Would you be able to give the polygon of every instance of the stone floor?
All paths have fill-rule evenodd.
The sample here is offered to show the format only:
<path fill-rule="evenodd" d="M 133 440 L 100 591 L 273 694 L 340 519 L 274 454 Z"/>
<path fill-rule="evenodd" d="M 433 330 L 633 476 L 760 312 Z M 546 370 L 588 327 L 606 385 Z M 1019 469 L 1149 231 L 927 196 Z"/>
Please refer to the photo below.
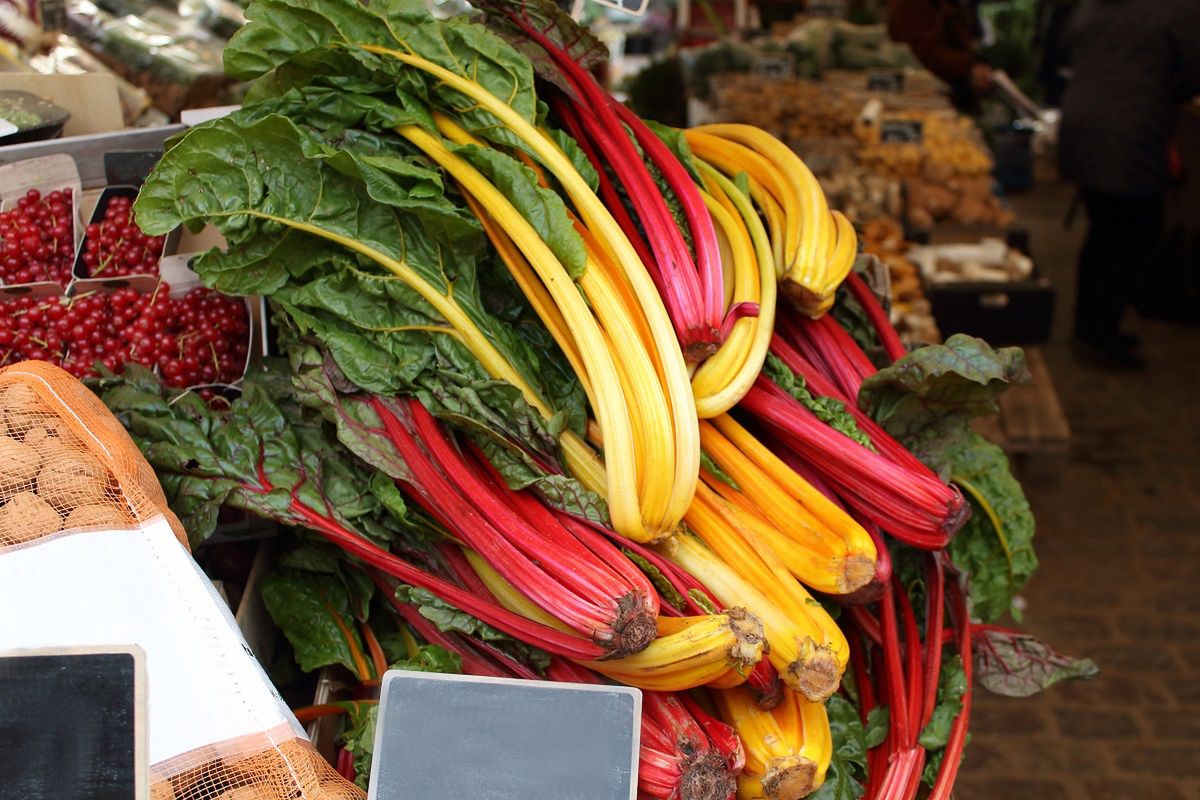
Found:
<path fill-rule="evenodd" d="M 1074 258 L 1083 230 L 1082 220 L 1069 232 L 1061 225 L 1071 194 L 1053 185 L 1014 199 L 1014 206 L 1031 231 L 1035 259 L 1059 289 L 1055 336 L 1044 352 L 1073 430 L 1070 461 L 1058 481 L 1026 486 L 1038 523 L 1036 544 L 1042 567 L 1026 590 L 1025 628 L 1065 652 L 1093 657 L 1103 672 L 1095 681 L 1059 686 L 1026 701 L 978 694 L 971 741 L 956 795 L 961 800 L 1200 800 L 1200 531 L 1200 418 L 1195 401 L 1200 394 L 1200 328 L 1133 318 L 1128 328 L 1142 335 L 1148 367 L 1144 373 L 1110 372 L 1078 362 L 1069 344 Z"/>

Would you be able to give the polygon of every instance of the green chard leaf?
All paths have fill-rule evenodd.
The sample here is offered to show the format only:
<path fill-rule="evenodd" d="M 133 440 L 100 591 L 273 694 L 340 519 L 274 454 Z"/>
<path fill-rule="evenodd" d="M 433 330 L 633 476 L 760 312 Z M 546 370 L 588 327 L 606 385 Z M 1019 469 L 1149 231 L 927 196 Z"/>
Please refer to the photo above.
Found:
<path fill-rule="evenodd" d="M 1028 383 L 1030 379 L 1021 348 L 993 349 L 980 339 L 957 333 L 944 344 L 922 348 L 864 380 L 858 404 L 897 438 L 903 438 L 924 432 L 932 426 L 954 427 L 946 419 L 952 415 L 977 416 L 995 414 L 998 410 L 996 400 L 1009 385 Z"/>
<path fill-rule="evenodd" d="M 447 603 L 426 590 L 402 584 L 396 587 L 396 598 L 400 601 L 417 607 L 420 614 L 438 627 L 443 632 L 458 633 L 491 643 L 521 661 L 543 672 L 550 664 L 549 655 L 539 649 L 521 642 Z"/>
<path fill-rule="evenodd" d="M 961 657 L 955 656 L 944 661 L 939 678 L 936 706 L 929 722 L 921 731 L 918 741 L 928 751 L 940 750 L 946 746 L 954 720 L 958 717 L 962 707 L 962 700 L 967 688 Z"/>
<path fill-rule="evenodd" d="M 355 784 L 367 791 L 372 766 L 373 752 L 378 716 L 378 701 L 342 701 L 333 703 L 347 710 L 348 718 L 341 740 L 343 748 L 352 755 L 355 772 Z"/>
<path fill-rule="evenodd" d="M 457 674 L 462 672 L 462 658 L 460 654 L 449 651 L 437 645 L 422 645 L 415 656 L 399 660 L 389 665 L 390 669 Z"/>
<path fill-rule="evenodd" d="M 1010 611 L 1017 613 L 1011 601 L 1038 567 L 1032 544 L 1035 524 L 1029 505 L 1003 451 L 969 429 L 972 416 L 995 413 L 997 397 L 1009 386 L 1030 380 L 1020 348 L 992 349 L 981 340 L 956 334 L 943 345 L 924 347 L 863 381 L 858 404 L 940 476 L 960 484 L 972 506 L 973 514 L 948 547 L 954 563 L 969 576 L 972 616 L 989 622 Z"/>
<path fill-rule="evenodd" d="M 982 686 L 997 694 L 1010 697 L 1029 697 L 1064 680 L 1079 679 L 1089 680 L 1099 675 L 1099 667 L 1089 659 L 1077 659 L 1060 654 L 1032 636 L 1018 632 L 1002 630 L 987 630 L 974 636 L 976 660 L 976 676 Z"/>
<path fill-rule="evenodd" d="M 813 800 L 857 800 L 865 794 L 862 784 L 866 774 L 868 738 L 857 709 L 852 703 L 839 695 L 834 695 L 825 703 L 833 742 L 833 754 L 824 784 L 809 797 Z M 878 714 L 874 720 L 869 716 L 868 721 L 872 731 L 877 731 L 880 723 Z M 886 736 L 886 720 L 883 724 Z"/>
<path fill-rule="evenodd" d="M 695 164 L 694 156 L 682 130 L 668 126 L 652 120 L 644 119 L 643 121 L 646 125 L 657 137 L 663 141 L 688 172 L 697 184 L 703 184 L 703 179 Z M 743 190 L 749 196 L 749 187 L 748 182 Z"/>
<path fill-rule="evenodd" d="M 702 450 L 700 455 L 701 467 L 706 471 L 722 482 L 728 485 L 736 491 L 741 491 L 741 487 L 738 484 L 720 465 L 715 462 L 709 454 Z"/>
<path fill-rule="evenodd" d="M 303 671 L 310 672 L 331 664 L 340 664 L 364 681 L 372 678 L 372 674 L 362 674 L 362 665 L 369 663 L 365 655 L 365 646 L 357 629 L 352 597 L 342 576 L 296 571 L 281 572 L 277 571 L 264 576 L 261 585 L 261 595 L 269 614 L 293 647 L 297 663 Z"/>
<path fill-rule="evenodd" d="M 491 378 L 432 302 L 436 302 L 487 341 L 541 395 L 563 400 L 564 420 L 580 431 L 584 425 L 583 395 L 577 381 L 551 358 L 540 358 L 524 339 L 485 309 L 476 269 L 486 241 L 473 217 L 444 198 L 438 175 L 394 153 L 389 140 L 349 128 L 331 146 L 292 120 L 273 114 L 257 119 L 252 108 L 190 132 L 171 149 L 148 180 L 138 201 L 139 215 L 154 229 L 210 220 L 225 232 L 230 249 L 203 255 L 194 266 L 204 281 L 224 291 L 270 294 L 291 339 L 315 339 L 326 349 L 343 376 L 356 387 L 381 395 L 416 394 L 433 413 L 459 427 L 489 432 L 529 448 L 545 463 L 558 462 L 556 421 L 545 422 L 515 386 Z M 545 207 L 546 225 L 562 223 L 561 200 L 556 218 L 552 201 L 517 173 L 512 182 Z M 204 174 L 202 182 L 191 177 L 193 169 Z"/>
<path fill-rule="evenodd" d="M 650 580 L 664 600 L 676 608 L 682 610 L 685 606 L 686 600 L 671 583 L 665 574 L 647 559 L 627 548 L 621 548 L 622 553 L 642 571 Z"/>
<path fill-rule="evenodd" d="M 432 16 L 421 0 L 374 0 L 366 4 L 350 0 L 253 0 L 246 10 L 247 22 L 230 41 L 224 52 L 226 73 L 240 80 L 258 79 L 248 95 L 253 103 L 324 76 L 337 76 L 359 89 L 366 83 L 397 85 L 404 95 L 453 113 L 464 127 L 491 142 L 526 149 L 524 144 L 498 119 L 433 75 L 411 67 L 390 53 L 369 53 L 368 46 L 420 56 L 449 71 L 478 83 L 532 124 L 537 121 L 537 102 L 534 92 L 533 69 L 526 58 L 499 37 L 462 15 L 443 21 Z"/>
<path fill-rule="evenodd" d="M 586 253 L 582 239 L 571 222 L 562 198 L 552 190 L 539 186 L 535 173 L 512 157 L 492 148 L 467 145 L 452 148 L 484 175 L 510 202 L 532 226 L 574 279 L 581 276 L 586 264 Z"/>
<path fill-rule="evenodd" d="M 572 165 L 593 192 L 598 192 L 600 183 L 599 175 L 591 162 L 576 141 L 568 133 L 553 127 L 549 132 L 550 136 L 571 161 Z"/>
<path fill-rule="evenodd" d="M 921 780 L 924 785 L 932 786 L 935 782 L 945 755 L 945 747 L 948 741 L 953 723 L 962 710 L 962 699 L 968 689 L 961 657 L 955 656 L 942 663 L 937 694 L 937 703 L 929 723 L 922 729 L 917 742 L 928 751 L 926 763 Z M 969 733 L 964 746 L 963 758 L 965 758 L 965 746 L 970 738 Z"/>
<path fill-rule="evenodd" d="M 808 390 L 804 378 L 796 374 L 780 359 L 772 354 L 768 354 L 764 363 L 764 374 L 830 427 L 870 450 L 875 450 L 868 436 L 860 430 L 852 415 L 847 411 L 844 403 L 836 399 L 827 397 L 818 397 Z"/>

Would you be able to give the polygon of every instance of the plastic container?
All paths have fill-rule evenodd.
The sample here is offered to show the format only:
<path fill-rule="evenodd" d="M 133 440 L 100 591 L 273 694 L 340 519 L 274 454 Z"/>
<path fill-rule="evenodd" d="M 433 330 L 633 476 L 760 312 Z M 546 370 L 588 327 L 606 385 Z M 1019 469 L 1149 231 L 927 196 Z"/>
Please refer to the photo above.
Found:
<path fill-rule="evenodd" d="M 71 114 L 67 110 L 31 93 L 14 90 L 2 90 L 0 94 L 0 146 L 58 138 Z"/>
<path fill-rule="evenodd" d="M 82 217 L 82 188 L 79 174 L 74 158 L 65 154 L 53 154 L 0 165 L 0 211 L 10 210 L 30 189 L 36 189 L 44 195 L 56 190 L 71 189 L 73 209 L 72 220 L 74 245 L 76 250 L 83 234 Z M 38 281 L 22 284 L 5 284 L 0 279 L 0 293 L 25 294 L 32 287 L 54 287 L 54 294 L 61 293 L 66 287 L 54 281 Z"/>
<path fill-rule="evenodd" d="M 118 276 L 92 275 L 84 261 L 87 243 L 86 228 L 77 250 L 72 273 L 75 280 L 84 282 L 89 287 L 100 281 L 105 285 L 114 280 L 120 281 L 119 286 L 128 285 L 124 282 L 124 278 L 136 276 Z M 113 198 L 122 197 L 128 198 L 132 201 L 137 196 L 139 189 L 134 186 L 107 186 L 101 193 L 87 225 L 103 222 L 106 209 Z M 177 229 L 165 237 L 161 250 L 157 253 L 160 265 L 162 258 L 176 248 L 181 232 Z M 136 277 L 148 277 L 155 279 L 156 275 L 147 273 Z"/>

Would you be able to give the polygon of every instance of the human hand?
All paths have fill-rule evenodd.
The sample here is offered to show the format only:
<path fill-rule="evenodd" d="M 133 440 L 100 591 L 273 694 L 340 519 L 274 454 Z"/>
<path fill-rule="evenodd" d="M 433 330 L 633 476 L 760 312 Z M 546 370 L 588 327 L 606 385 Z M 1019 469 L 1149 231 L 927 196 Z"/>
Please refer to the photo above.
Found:
<path fill-rule="evenodd" d="M 989 92 L 993 87 L 994 82 L 993 71 L 987 64 L 981 63 L 976 63 L 971 68 L 969 75 L 969 84 L 972 90 L 978 94 L 983 94 Z"/>

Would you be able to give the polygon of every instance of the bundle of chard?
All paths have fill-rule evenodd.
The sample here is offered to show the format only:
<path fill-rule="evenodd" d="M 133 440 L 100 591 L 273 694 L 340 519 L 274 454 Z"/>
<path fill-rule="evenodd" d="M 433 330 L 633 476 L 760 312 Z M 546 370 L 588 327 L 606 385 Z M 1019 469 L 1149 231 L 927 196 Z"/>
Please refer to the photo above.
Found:
<path fill-rule="evenodd" d="M 991 626 L 1033 571 L 1032 518 L 1001 453 L 969 432 L 968 417 L 993 410 L 996 394 L 1023 374 L 1020 354 L 963 337 L 907 355 L 867 285 L 853 272 L 858 240 L 799 158 L 765 131 L 730 123 L 679 132 L 642 121 L 607 95 L 589 74 L 604 48 L 585 30 L 544 0 L 486 0 L 481 15 L 436 20 L 418 0 L 251 0 L 247 23 L 225 50 L 227 72 L 250 83 L 243 108 L 180 136 L 146 181 L 134 209 L 150 236 L 211 223 L 229 244 L 194 261 L 203 283 L 225 293 L 267 295 L 283 361 L 248 376 L 243 397 L 213 411 L 134 370 L 108 381 L 105 399 L 138 438 L 198 544 L 214 528 L 218 506 L 234 506 L 302 530 L 300 548 L 282 557 L 269 606 L 307 671 L 337 662 L 368 686 L 386 666 L 625 683 L 650 692 L 642 794 L 652 797 L 792 798 L 912 797 L 924 776 L 946 796 L 965 740 L 969 702 L 951 665 L 975 653 L 974 673 L 986 687 L 1018 691 L 998 678 L 1041 658 L 1040 686 L 1087 669 Z M 371 704 L 355 697 L 345 745 L 352 761 L 362 756 Z M 316 609 L 337 610 L 332 644 L 296 621 Z M 880 348 L 895 364 L 878 369 L 866 354 Z"/>

